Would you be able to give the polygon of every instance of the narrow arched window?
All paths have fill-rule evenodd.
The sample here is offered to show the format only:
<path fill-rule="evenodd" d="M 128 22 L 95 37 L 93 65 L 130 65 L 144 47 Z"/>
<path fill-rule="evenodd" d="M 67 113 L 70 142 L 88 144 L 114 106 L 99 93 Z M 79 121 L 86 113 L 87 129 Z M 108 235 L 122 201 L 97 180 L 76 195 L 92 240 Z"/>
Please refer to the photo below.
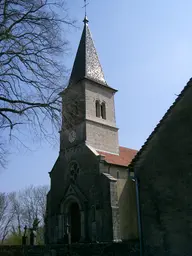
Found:
<path fill-rule="evenodd" d="M 119 171 L 117 171 L 117 179 L 121 178 L 119 176 Z"/>
<path fill-rule="evenodd" d="M 101 113 L 100 112 L 100 104 L 99 100 L 96 100 L 95 104 L 96 112 L 96 117 L 100 117 Z"/>
<path fill-rule="evenodd" d="M 104 102 L 102 102 L 101 107 L 101 117 L 104 119 L 106 119 L 106 106 Z"/>

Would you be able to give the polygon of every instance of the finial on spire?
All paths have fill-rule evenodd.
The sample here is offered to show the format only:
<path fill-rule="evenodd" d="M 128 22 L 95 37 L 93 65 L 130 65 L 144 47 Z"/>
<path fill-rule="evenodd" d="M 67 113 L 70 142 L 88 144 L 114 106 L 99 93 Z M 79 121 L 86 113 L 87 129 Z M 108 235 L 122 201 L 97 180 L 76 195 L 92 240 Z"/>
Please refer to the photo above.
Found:
<path fill-rule="evenodd" d="M 83 21 L 85 24 L 89 22 L 87 16 L 87 5 L 90 3 L 87 3 L 87 0 L 84 0 L 84 6 L 81 8 L 85 8 L 85 16 Z"/>
<path fill-rule="evenodd" d="M 86 17 L 88 16 L 85 16 L 83 21 L 86 25 L 89 21 L 88 18 Z"/>

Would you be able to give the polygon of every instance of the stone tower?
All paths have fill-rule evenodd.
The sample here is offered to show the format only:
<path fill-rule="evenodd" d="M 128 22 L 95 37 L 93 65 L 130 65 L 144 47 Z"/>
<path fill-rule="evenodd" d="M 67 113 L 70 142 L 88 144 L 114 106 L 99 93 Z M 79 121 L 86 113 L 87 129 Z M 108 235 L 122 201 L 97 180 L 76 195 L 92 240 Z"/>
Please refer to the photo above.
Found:
<path fill-rule="evenodd" d="M 118 134 L 118 129 L 116 126 L 115 114 L 114 95 L 117 90 L 114 89 L 108 86 L 106 82 L 91 35 L 88 25 L 88 20 L 85 16 L 84 23 L 84 28 L 74 63 L 68 87 L 64 91 L 62 94 L 63 108 L 63 120 L 61 134 L 61 151 L 67 147 L 71 147 L 80 143 L 85 143 L 95 148 L 95 149 L 117 154 L 119 153 Z"/>
<path fill-rule="evenodd" d="M 71 242 L 100 241 L 117 241 L 137 238 L 137 219 L 134 188 L 128 179 L 127 167 L 129 163 L 138 151 L 118 146 L 118 130 L 116 126 L 115 114 L 114 95 L 116 90 L 107 85 L 94 45 L 88 25 L 88 20 L 85 16 L 83 31 L 71 74 L 67 88 L 61 93 L 62 101 L 62 125 L 60 133 L 60 150 L 59 155 L 50 173 L 50 179 L 51 187 L 47 197 L 47 208 L 45 224 L 46 243 L 65 243 L 70 236 Z"/>

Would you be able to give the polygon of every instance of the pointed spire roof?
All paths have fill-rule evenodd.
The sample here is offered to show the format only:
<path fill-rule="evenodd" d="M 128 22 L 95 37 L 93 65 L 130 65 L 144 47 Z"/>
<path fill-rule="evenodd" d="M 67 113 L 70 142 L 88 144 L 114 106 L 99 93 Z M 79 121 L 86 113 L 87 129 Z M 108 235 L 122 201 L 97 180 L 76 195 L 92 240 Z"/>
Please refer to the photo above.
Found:
<path fill-rule="evenodd" d="M 69 82 L 69 84 L 75 84 L 80 80 L 84 78 L 90 79 L 95 81 L 99 83 L 107 85 L 104 76 L 102 69 L 92 38 L 88 25 L 88 20 L 87 16 L 85 16 L 84 21 L 84 27 L 79 45 L 75 59 Z"/>

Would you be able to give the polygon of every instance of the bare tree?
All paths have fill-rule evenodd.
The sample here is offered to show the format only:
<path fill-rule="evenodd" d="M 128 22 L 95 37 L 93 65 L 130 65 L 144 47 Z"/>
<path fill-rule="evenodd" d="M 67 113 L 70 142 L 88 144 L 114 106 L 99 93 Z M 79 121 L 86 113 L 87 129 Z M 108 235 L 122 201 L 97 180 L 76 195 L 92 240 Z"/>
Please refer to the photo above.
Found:
<path fill-rule="evenodd" d="M 21 234 L 22 217 L 22 207 L 21 207 L 18 193 L 14 192 L 10 193 L 9 197 L 11 208 L 10 206 L 10 211 L 13 216 L 11 223 L 11 228 L 12 229 L 8 230 L 15 234 Z"/>
<path fill-rule="evenodd" d="M 34 193 L 34 197 L 36 201 L 36 203 L 38 206 L 38 216 L 37 216 L 41 222 L 41 226 L 44 222 L 44 220 L 46 212 L 46 202 L 47 194 L 49 190 L 49 187 L 46 185 L 42 186 L 41 186 L 33 188 Z"/>
<path fill-rule="evenodd" d="M 21 228 L 27 225 L 28 227 L 32 227 L 34 220 L 37 219 L 40 221 L 40 225 L 44 225 L 44 220 L 46 208 L 46 195 L 48 191 L 48 186 L 41 186 L 35 187 L 31 186 L 18 193 L 13 193 L 10 198 L 11 198 L 12 206 L 12 212 L 14 212 L 14 219 L 12 222 L 13 229 L 18 231 L 19 232 Z"/>
<path fill-rule="evenodd" d="M 21 237 L 24 231 L 25 224 L 26 226 L 27 224 L 28 230 L 34 226 L 38 226 L 37 233 L 39 243 L 43 243 L 44 225 L 44 220 L 46 208 L 46 197 L 48 190 L 48 186 L 39 186 L 35 187 L 31 186 L 19 192 L 13 192 L 9 194 L 0 193 L 0 242 L 3 243 L 5 242 L 9 244 L 21 243 Z"/>
<path fill-rule="evenodd" d="M 0 166 L 4 168 L 6 167 L 7 161 L 8 150 L 7 150 L 5 145 L 4 140 L 1 135 L 0 138 Z"/>
<path fill-rule="evenodd" d="M 7 236 L 9 232 L 11 226 L 11 222 L 13 219 L 13 215 L 10 209 L 10 206 L 9 199 L 8 195 L 4 193 L 0 193 L 0 239 L 1 243 L 3 243 Z"/>
<path fill-rule="evenodd" d="M 74 22 L 70 20 L 67 14 L 66 4 L 64 0 L 1 0 L 0 3 L 0 127 L 2 131 L 8 128 L 13 137 L 13 132 L 16 128 L 20 131 L 25 129 L 29 129 L 37 135 L 47 137 L 60 127 L 60 110 L 61 110 L 59 93 L 64 89 L 65 84 L 68 73 L 61 60 L 61 56 L 68 53 L 68 41 L 63 37 L 66 26 L 73 26 Z"/>

